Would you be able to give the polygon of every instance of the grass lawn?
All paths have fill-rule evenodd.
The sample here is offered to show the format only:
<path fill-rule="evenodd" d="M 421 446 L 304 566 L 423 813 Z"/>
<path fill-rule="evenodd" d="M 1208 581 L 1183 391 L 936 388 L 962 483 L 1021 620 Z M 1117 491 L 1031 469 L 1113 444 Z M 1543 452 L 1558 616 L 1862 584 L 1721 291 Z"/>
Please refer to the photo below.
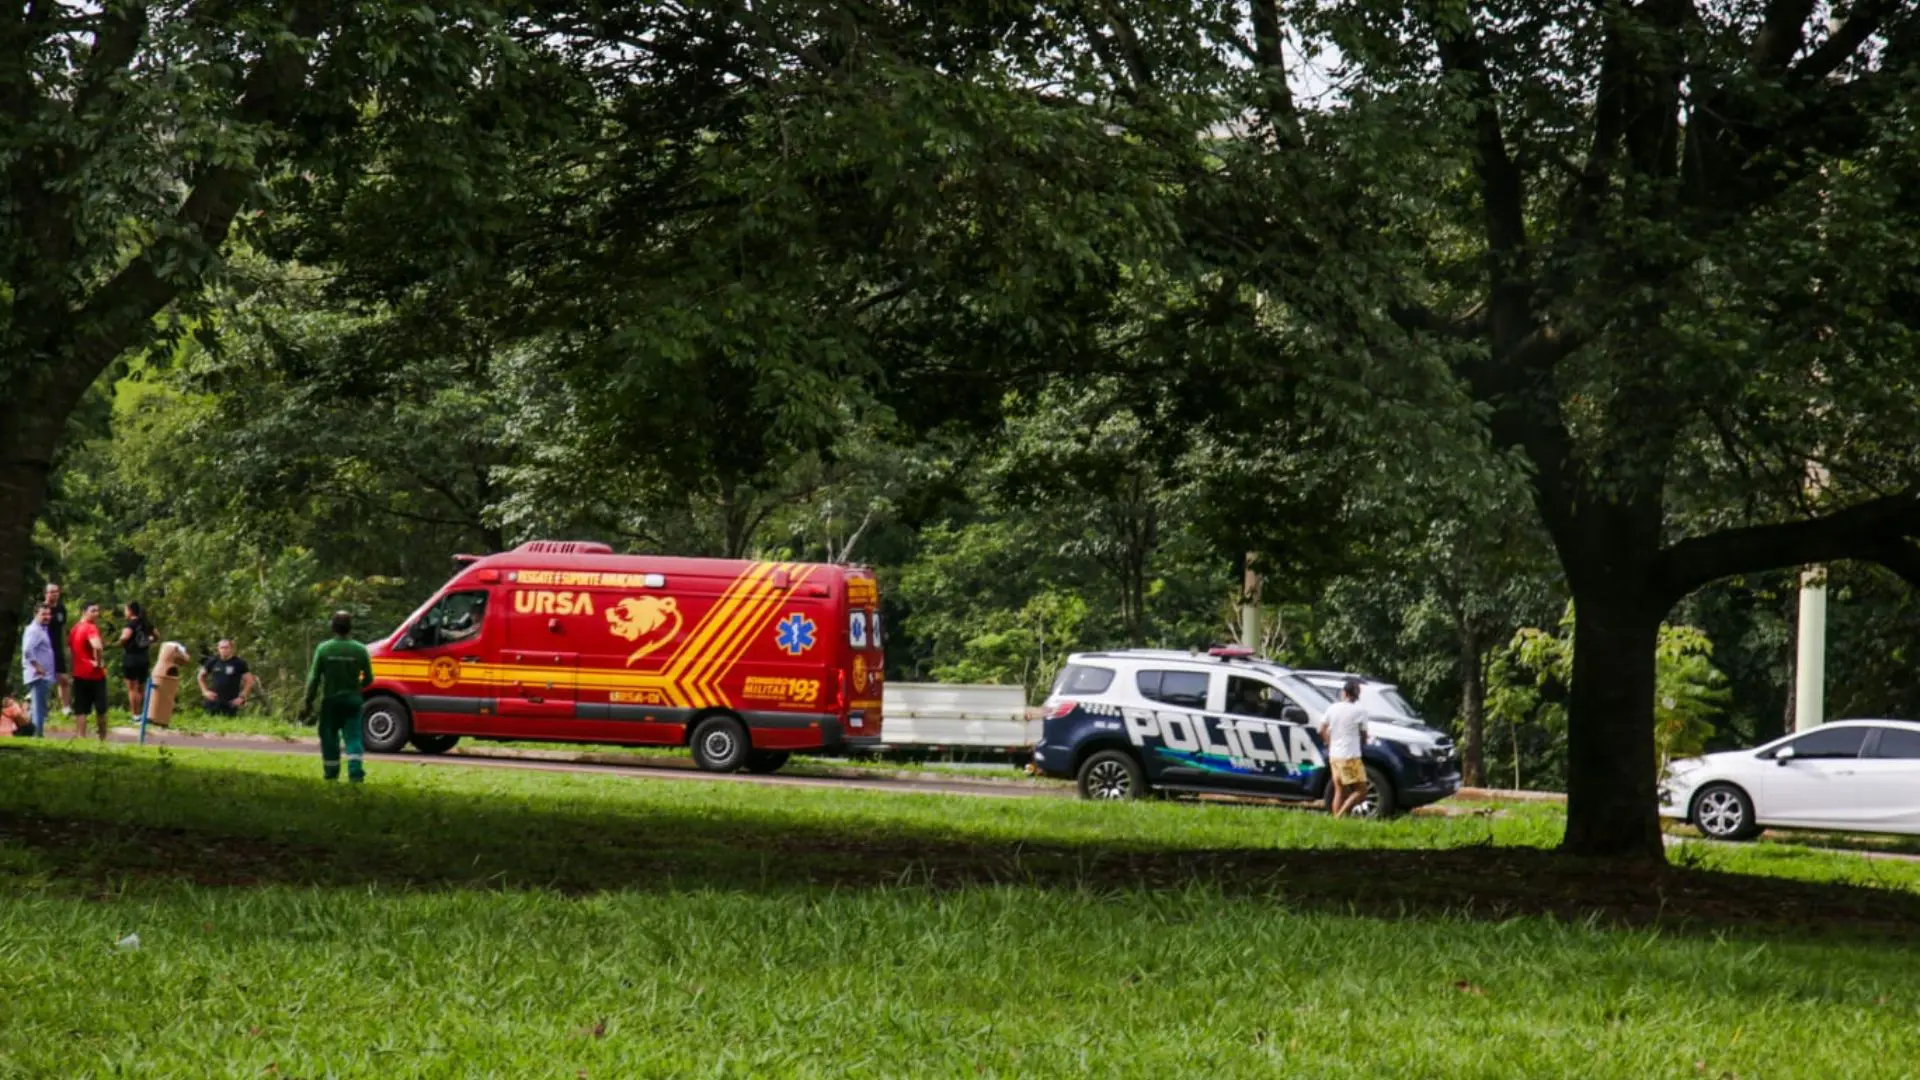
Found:
<path fill-rule="evenodd" d="M 989 761 L 986 767 L 953 764 L 943 761 L 911 758 L 896 754 L 878 757 L 824 758 L 797 754 L 784 770 L 795 774 L 820 775 L 851 768 L 882 772 L 922 772 L 1013 781 L 1025 780 L 1025 775 L 1008 760 Z M 289 741 L 313 737 L 313 729 L 299 725 L 293 717 L 253 710 L 236 717 L 208 716 L 196 708 L 174 716 L 168 730 L 182 734 L 262 736 Z M 490 750 L 542 750 L 621 757 L 690 759 L 685 747 L 627 746 L 609 744 L 555 743 L 520 740 L 505 742 L 469 738 L 461 740 L 458 750 L 485 753 Z M 118 710 L 110 712 L 110 722 L 117 726 L 137 726 L 137 718 Z"/>
<path fill-rule="evenodd" d="M 1310 812 L 1213 805 L 907 795 L 373 763 L 364 789 L 323 786 L 313 758 L 28 744 L 0 746 L 0 1076 L 621 1076 L 681 1074 L 1817 1077 L 1920 1075 L 1920 868 L 1782 844 L 1686 849 L 1687 865 L 1656 872 L 1562 859 L 1541 849 L 1558 839 L 1558 810 L 1530 805 L 1483 817 L 1340 823 Z"/>

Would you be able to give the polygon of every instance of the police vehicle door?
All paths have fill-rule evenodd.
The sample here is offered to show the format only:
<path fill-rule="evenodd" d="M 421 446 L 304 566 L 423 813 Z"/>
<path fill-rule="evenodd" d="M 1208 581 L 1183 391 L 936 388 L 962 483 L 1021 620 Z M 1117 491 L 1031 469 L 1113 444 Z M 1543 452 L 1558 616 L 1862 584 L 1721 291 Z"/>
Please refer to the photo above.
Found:
<path fill-rule="evenodd" d="M 1213 711 L 1222 714 L 1222 741 L 1232 744 L 1238 752 L 1235 761 L 1241 782 L 1235 786 L 1263 794 L 1298 798 L 1311 797 L 1315 788 L 1315 770 L 1323 766 L 1323 757 L 1308 727 L 1308 715 L 1278 687 L 1260 678 L 1230 673 L 1224 680 L 1224 698 Z"/>

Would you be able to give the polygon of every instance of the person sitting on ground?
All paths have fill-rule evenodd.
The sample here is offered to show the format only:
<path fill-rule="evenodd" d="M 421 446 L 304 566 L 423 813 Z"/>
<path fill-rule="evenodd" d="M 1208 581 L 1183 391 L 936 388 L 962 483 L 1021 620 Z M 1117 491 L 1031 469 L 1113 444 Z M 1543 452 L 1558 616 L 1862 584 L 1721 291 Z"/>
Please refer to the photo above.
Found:
<path fill-rule="evenodd" d="M 207 714 L 219 716 L 234 716 L 251 699 L 259 683 L 244 659 L 237 656 L 233 640 L 223 639 L 217 643 L 217 654 L 206 661 L 199 672 L 198 681 L 203 698 L 202 707 Z"/>

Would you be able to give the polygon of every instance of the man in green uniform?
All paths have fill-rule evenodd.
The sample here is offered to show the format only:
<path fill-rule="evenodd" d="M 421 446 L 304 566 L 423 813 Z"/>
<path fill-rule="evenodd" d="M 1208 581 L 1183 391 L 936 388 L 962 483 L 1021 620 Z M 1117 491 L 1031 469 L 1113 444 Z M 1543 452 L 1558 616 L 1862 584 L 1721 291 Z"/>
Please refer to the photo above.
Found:
<path fill-rule="evenodd" d="M 316 647 L 309 672 L 301 718 L 304 724 L 311 713 L 316 692 L 320 695 L 319 731 L 325 780 L 336 781 L 340 772 L 340 739 L 345 735 L 349 782 L 358 783 L 364 781 L 362 712 L 364 691 L 374 683 L 369 654 L 365 647 L 350 637 L 352 626 L 351 614 L 337 611 L 330 622 L 334 637 Z"/>

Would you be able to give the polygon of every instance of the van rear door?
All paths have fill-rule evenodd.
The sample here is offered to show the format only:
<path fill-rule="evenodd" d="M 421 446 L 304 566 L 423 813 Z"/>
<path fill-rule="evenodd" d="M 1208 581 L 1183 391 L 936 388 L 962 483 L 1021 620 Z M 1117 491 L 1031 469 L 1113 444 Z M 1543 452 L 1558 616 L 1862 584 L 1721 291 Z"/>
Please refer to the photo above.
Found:
<path fill-rule="evenodd" d="M 884 674 L 883 627 L 876 582 L 869 571 L 849 571 L 846 578 L 846 667 L 840 676 L 845 680 L 848 715 L 846 737 L 853 739 L 878 739 L 882 736 L 883 722 Z"/>

